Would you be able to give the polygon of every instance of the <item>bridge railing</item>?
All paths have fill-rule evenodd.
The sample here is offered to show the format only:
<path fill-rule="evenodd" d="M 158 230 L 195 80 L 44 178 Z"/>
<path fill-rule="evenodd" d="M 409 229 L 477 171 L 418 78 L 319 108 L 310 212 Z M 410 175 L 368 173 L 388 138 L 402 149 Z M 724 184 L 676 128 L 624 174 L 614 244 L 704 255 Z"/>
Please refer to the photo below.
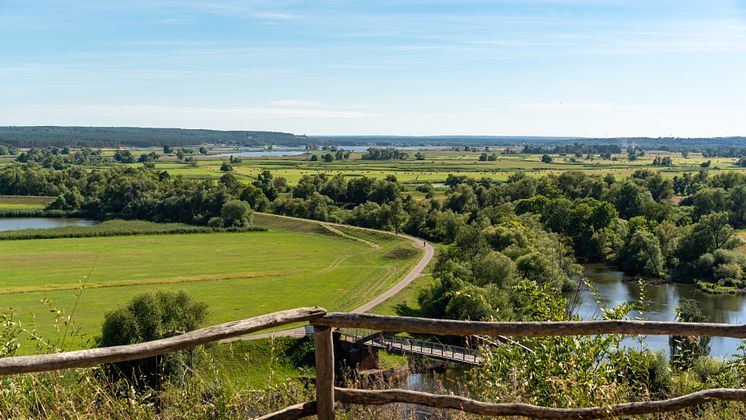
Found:
<path fill-rule="evenodd" d="M 196 330 L 179 336 L 138 344 L 35 356 L 0 358 L 0 375 L 78 368 L 157 356 L 207 343 L 301 321 L 309 321 L 314 327 L 314 336 L 316 371 L 316 401 L 291 406 L 277 412 L 265 415 L 262 419 L 295 419 L 316 414 L 321 420 L 334 419 L 335 403 L 371 405 L 406 403 L 442 409 L 452 409 L 485 416 L 521 416 L 547 418 L 594 418 L 629 416 L 676 411 L 710 401 L 729 401 L 746 402 L 746 389 L 710 389 L 664 400 L 627 403 L 585 408 L 552 408 L 519 403 L 486 403 L 459 396 L 440 395 L 400 389 L 378 390 L 366 390 L 335 387 L 334 352 L 332 338 L 332 328 L 356 328 L 392 332 L 402 332 L 454 336 L 491 336 L 526 337 L 569 336 L 607 334 L 644 335 L 716 336 L 746 339 L 746 325 L 615 320 L 564 322 L 482 322 L 443 320 L 345 313 L 326 313 L 322 308 L 300 308 Z"/>
<path fill-rule="evenodd" d="M 478 364 L 478 353 L 475 349 L 454 345 L 418 339 L 410 337 L 402 337 L 387 333 L 378 332 L 370 333 L 370 331 L 364 332 L 358 329 L 349 330 L 345 329 L 340 331 L 341 336 L 361 345 L 369 343 L 385 348 L 390 351 L 431 356 L 448 360 L 470 364 Z"/>

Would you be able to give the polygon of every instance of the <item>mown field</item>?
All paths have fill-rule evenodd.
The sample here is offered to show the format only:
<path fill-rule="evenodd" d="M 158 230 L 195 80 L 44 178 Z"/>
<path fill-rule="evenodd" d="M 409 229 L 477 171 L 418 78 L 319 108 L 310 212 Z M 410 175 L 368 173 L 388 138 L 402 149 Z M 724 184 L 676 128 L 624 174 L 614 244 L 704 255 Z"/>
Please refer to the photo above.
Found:
<path fill-rule="evenodd" d="M 83 336 L 70 341 L 77 345 L 98 334 L 104 314 L 128 301 L 136 293 L 153 290 L 185 290 L 197 299 L 207 302 L 209 306 L 208 325 L 295 307 L 318 305 L 331 310 L 349 310 L 379 294 L 400 279 L 419 257 L 419 252 L 394 252 L 398 248 L 413 249 L 409 241 L 402 239 L 381 240 L 378 247 L 331 232 L 314 223 L 299 222 L 258 215 L 256 223 L 269 229 L 265 232 L 153 235 L 113 237 L 16 240 L 0 241 L 0 253 L 3 257 L 0 274 L 0 310 L 11 310 L 30 327 L 35 326 L 42 337 L 58 337 L 54 323 L 55 316 L 71 316 Z M 34 349 L 26 345 L 22 352 L 27 353 Z"/>

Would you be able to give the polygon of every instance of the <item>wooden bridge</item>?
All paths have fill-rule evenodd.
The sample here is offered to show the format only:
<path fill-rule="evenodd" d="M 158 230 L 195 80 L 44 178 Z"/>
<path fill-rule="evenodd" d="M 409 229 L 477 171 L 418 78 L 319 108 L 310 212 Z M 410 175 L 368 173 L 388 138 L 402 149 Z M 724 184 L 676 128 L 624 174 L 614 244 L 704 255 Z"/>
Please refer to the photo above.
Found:
<path fill-rule="evenodd" d="M 406 337 L 402 337 L 378 332 L 371 334 L 365 334 L 357 330 L 341 332 L 340 339 L 358 346 L 368 346 L 386 350 L 388 352 L 394 352 L 435 358 L 461 364 L 468 365 L 477 366 L 482 364 L 482 359 L 474 349 Z"/>
<path fill-rule="evenodd" d="M 170 353 L 204 344 L 297 322 L 309 321 L 314 328 L 316 383 L 316 401 L 299 404 L 265 415 L 261 419 L 295 419 L 315 415 L 322 420 L 335 419 L 336 404 L 384 405 L 394 403 L 407 403 L 442 409 L 451 409 L 486 416 L 521 416 L 539 418 L 574 418 L 581 419 L 630 416 L 677 411 L 711 401 L 732 401 L 746 403 L 746 389 L 721 388 L 699 391 L 670 399 L 581 408 L 554 408 L 521 403 L 487 403 L 459 396 L 434 394 L 400 389 L 378 390 L 356 389 L 336 387 L 332 328 L 354 328 L 378 331 L 401 332 L 447 336 L 491 336 L 526 337 L 569 336 L 606 334 L 643 335 L 719 336 L 746 339 L 746 325 L 615 320 L 553 322 L 483 322 L 443 320 L 347 313 L 328 313 L 320 308 L 300 308 L 227 323 L 192 331 L 181 335 L 143 343 L 44 355 L 0 358 L 0 376 L 7 375 L 90 367 L 101 364 L 141 359 Z"/>

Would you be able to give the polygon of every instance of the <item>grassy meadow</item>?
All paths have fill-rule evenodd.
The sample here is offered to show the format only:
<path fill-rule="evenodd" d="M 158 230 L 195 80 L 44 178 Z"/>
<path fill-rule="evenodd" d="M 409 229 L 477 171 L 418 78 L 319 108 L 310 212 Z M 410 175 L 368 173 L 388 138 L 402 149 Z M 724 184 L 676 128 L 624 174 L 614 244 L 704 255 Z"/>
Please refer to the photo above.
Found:
<path fill-rule="evenodd" d="M 395 175 L 399 181 L 406 184 L 443 183 L 448 174 L 465 175 L 472 177 L 505 180 L 513 173 L 522 171 L 532 176 L 555 174 L 570 170 L 602 174 L 611 173 L 619 177 L 627 176 L 639 169 L 648 168 L 658 170 L 668 177 L 701 170 L 700 163 L 711 161 L 710 171 L 746 171 L 746 168 L 736 167 L 736 158 L 703 158 L 701 154 L 693 153 L 686 159 L 678 153 L 648 151 L 646 155 L 634 161 L 627 160 L 626 154 L 613 155 L 617 160 L 601 160 L 596 154 L 593 158 L 552 155 L 553 163 L 541 163 L 541 155 L 514 154 L 510 155 L 497 155 L 497 161 L 479 161 L 480 152 L 461 152 L 442 150 L 422 151 L 425 160 L 414 160 L 412 151 L 407 160 L 375 161 L 360 160 L 361 153 L 352 153 L 349 160 L 328 162 L 310 161 L 308 156 L 242 158 L 241 162 L 233 165 L 234 174 L 245 182 L 250 182 L 263 170 L 270 170 L 275 177 L 283 177 L 293 186 L 304 175 L 323 174 L 333 175 L 340 174 L 348 177 L 365 176 L 375 178 L 383 178 L 389 175 Z M 197 167 L 171 160 L 160 160 L 155 166 L 160 170 L 166 170 L 171 174 L 197 178 L 218 177 L 224 173 L 219 170 L 224 159 L 208 156 L 197 157 Z M 669 167 L 654 167 L 650 165 L 656 156 L 672 157 L 673 165 Z M 327 152 L 317 151 L 317 156 Z"/>
<path fill-rule="evenodd" d="M 398 238 L 376 239 L 377 246 L 334 233 L 317 224 L 258 215 L 255 224 L 269 228 L 263 232 L 153 235 L 77 238 L 15 240 L 0 241 L 0 254 L 3 258 L 0 268 L 0 307 L 4 312 L 11 308 L 27 327 L 35 325 L 42 337 L 56 336 L 54 320 L 58 315 L 71 317 L 83 336 L 73 340 L 77 345 L 98 334 L 104 313 L 126 303 L 135 294 L 152 290 L 184 290 L 209 305 L 208 325 L 224 322 L 295 307 L 319 305 L 331 310 L 350 310 L 382 292 L 399 280 L 418 259 L 420 254 L 407 240 Z M 24 346 L 23 353 L 34 351 L 30 346 Z M 400 247 L 414 252 L 395 252 Z"/>

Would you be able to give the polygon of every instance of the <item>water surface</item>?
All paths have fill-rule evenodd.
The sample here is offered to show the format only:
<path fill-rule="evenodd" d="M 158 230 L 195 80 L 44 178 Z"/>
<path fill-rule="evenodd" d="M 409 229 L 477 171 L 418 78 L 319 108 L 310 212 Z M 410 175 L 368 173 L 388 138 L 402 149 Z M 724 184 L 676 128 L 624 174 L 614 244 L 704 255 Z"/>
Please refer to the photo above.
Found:
<path fill-rule="evenodd" d="M 74 225 L 83 226 L 92 226 L 100 222 L 96 220 L 77 218 L 57 218 L 35 217 L 28 217 L 8 218 L 0 217 L 0 231 L 8 231 L 28 229 L 41 229 L 61 227 Z"/>
<path fill-rule="evenodd" d="M 742 295 L 716 295 L 703 293 L 692 284 L 672 283 L 642 286 L 637 282 L 625 276 L 622 272 L 606 265 L 586 265 L 586 276 L 597 290 L 599 301 L 587 286 L 583 286 L 580 291 L 569 296 L 571 301 L 575 303 L 575 311 L 583 319 L 600 318 L 602 307 L 612 308 L 627 302 L 642 302 L 642 309 L 633 311 L 628 317 L 653 321 L 675 321 L 674 311 L 680 299 L 684 298 L 696 300 L 701 310 L 709 317 L 711 322 L 737 324 L 746 323 L 746 297 Z M 711 356 L 726 357 L 738 352 L 737 348 L 742 340 L 720 337 L 711 337 Z M 656 351 L 662 350 L 668 355 L 669 349 L 667 336 L 646 336 L 644 340 L 644 345 Z M 639 347 L 642 345 L 634 339 L 628 339 L 625 344 Z"/>

